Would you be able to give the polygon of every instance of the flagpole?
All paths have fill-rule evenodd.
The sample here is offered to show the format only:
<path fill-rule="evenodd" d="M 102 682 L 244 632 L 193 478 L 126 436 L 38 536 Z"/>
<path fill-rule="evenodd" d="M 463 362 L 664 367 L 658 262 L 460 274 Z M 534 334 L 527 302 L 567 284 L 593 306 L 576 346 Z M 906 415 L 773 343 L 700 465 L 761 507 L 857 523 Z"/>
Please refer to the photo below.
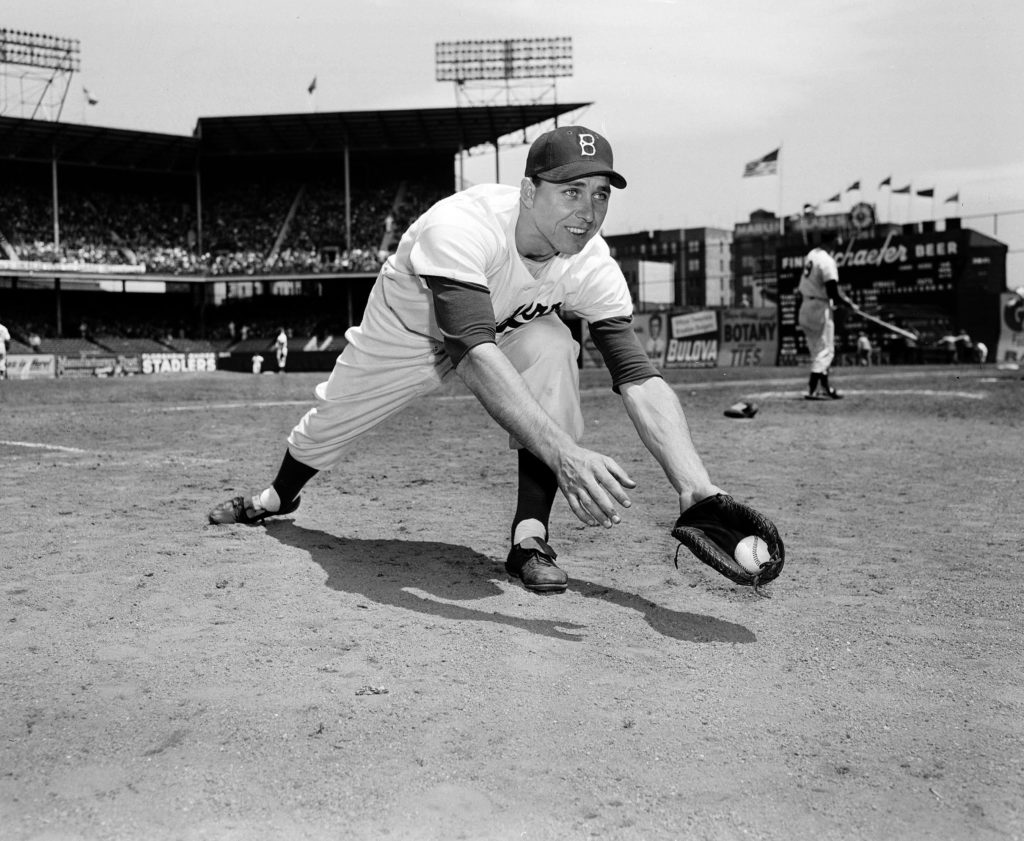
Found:
<path fill-rule="evenodd" d="M 780 141 L 778 152 L 778 202 L 779 228 L 780 237 L 785 235 L 784 217 L 782 211 L 783 191 L 783 182 L 782 147 L 782 142 Z"/>
<path fill-rule="evenodd" d="M 316 93 L 318 77 L 315 75 L 312 81 L 307 87 L 308 94 L 312 113 L 316 113 Z"/>

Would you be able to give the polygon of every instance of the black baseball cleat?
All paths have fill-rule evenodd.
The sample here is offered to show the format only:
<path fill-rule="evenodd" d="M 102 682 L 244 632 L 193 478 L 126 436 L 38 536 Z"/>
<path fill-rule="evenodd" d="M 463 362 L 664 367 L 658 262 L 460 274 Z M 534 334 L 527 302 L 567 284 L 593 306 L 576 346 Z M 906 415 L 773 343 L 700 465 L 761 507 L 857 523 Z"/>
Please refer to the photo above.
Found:
<path fill-rule="evenodd" d="M 830 388 L 826 390 L 824 395 L 826 398 L 835 400 L 838 399 L 842 399 L 843 395 L 838 392 L 835 388 Z"/>
<path fill-rule="evenodd" d="M 555 565 L 556 552 L 544 541 L 538 538 L 527 538 L 511 548 L 505 567 L 508 574 L 521 580 L 524 587 L 532 592 L 545 593 L 565 592 L 567 586 L 568 578 L 566 573 Z"/>
<path fill-rule="evenodd" d="M 213 524 L 238 524 L 255 525 L 272 516 L 282 516 L 292 513 L 299 507 L 301 496 L 297 497 L 289 503 L 284 503 L 279 511 L 271 512 L 261 506 L 251 497 L 237 496 L 211 509 L 208 514 L 209 522 Z"/>

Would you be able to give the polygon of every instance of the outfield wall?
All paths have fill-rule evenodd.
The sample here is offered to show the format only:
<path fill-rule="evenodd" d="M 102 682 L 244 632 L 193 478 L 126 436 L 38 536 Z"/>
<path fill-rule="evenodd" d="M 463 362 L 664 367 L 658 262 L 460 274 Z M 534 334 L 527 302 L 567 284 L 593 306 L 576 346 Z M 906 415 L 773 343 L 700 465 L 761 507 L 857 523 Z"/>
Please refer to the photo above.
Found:
<path fill-rule="evenodd" d="M 657 368 L 692 368 L 774 366 L 778 352 L 778 322 L 775 307 L 761 308 L 737 308 L 714 310 L 670 310 L 654 313 L 642 313 L 634 315 L 634 329 L 649 358 Z M 582 359 L 584 367 L 602 367 L 604 363 L 588 333 L 584 330 Z"/>
<path fill-rule="evenodd" d="M 634 331 L 653 364 L 660 369 L 774 366 L 778 364 L 800 364 L 800 352 L 780 353 L 780 318 L 776 307 L 667 311 L 635 314 Z M 84 355 L 75 357 L 50 354 L 9 354 L 7 358 L 9 379 L 136 375 L 167 375 L 224 371 L 254 373 L 253 352 L 189 352 L 143 353 L 136 355 Z M 1007 292 L 1000 297 L 1000 330 L 995 355 L 990 351 L 987 361 L 1024 363 L 1024 300 Z M 289 352 L 286 369 L 290 372 L 331 372 L 341 350 Z M 605 365 L 585 325 L 570 323 L 582 345 L 581 365 L 589 369 Z M 276 373 L 278 369 L 272 350 L 263 351 L 258 373 Z M 918 361 L 941 361 L 933 355 Z"/>

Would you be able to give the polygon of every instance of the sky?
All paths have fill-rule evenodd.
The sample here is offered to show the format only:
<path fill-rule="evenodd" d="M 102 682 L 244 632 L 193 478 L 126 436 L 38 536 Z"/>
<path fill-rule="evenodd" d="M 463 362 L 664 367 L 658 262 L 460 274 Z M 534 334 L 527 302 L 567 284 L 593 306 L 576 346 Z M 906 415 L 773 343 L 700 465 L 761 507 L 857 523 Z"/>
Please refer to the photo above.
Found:
<path fill-rule="evenodd" d="M 605 233 L 706 226 L 730 228 L 759 208 L 791 214 L 812 203 L 822 212 L 840 212 L 859 200 L 875 203 L 880 219 L 903 222 L 957 215 L 969 218 L 964 225 L 999 237 L 1024 259 L 1024 48 L 1024 4 L 1019 0 L 648 0 L 516 0 L 512 3 L 442 0 L 6 0 L 0 13 L 0 27 L 76 38 L 81 46 L 81 71 L 74 76 L 61 116 L 64 122 L 190 135 L 199 117 L 360 110 L 453 107 L 457 99 L 452 83 L 435 81 L 434 53 L 436 42 L 570 36 L 573 44 L 573 76 L 556 81 L 557 101 L 593 103 L 570 119 L 607 135 L 629 187 L 613 196 Z M 502 152 L 497 168 L 492 153 L 470 155 L 463 171 L 468 180 L 518 183 L 527 151 L 520 145 Z M 742 178 L 744 165 L 781 146 L 779 176 Z M 878 185 L 889 176 L 893 187 L 935 190 L 935 199 L 890 194 Z M 18 94 L 5 79 L 4 113 L 13 117 Z M 84 88 L 98 104 L 87 105 Z"/>

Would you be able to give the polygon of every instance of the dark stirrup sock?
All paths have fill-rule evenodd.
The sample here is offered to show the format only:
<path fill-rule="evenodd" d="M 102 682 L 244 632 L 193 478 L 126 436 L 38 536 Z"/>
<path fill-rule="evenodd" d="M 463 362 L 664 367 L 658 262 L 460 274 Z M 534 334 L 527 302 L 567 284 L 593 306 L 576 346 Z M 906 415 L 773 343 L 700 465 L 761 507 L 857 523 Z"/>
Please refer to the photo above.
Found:
<path fill-rule="evenodd" d="M 543 523 L 546 532 L 551 511 L 558 488 L 557 480 L 553 472 L 538 458 L 525 448 L 518 450 L 518 484 L 517 507 L 512 526 L 513 536 L 518 523 L 528 519 L 534 519 Z"/>
<path fill-rule="evenodd" d="M 822 375 L 815 373 L 811 373 L 809 380 L 808 394 L 814 394 Z"/>
<path fill-rule="evenodd" d="M 291 456 L 290 452 L 286 451 L 276 477 L 271 484 L 281 499 L 282 505 L 286 505 L 297 497 L 306 483 L 320 471 L 298 461 Z"/>

